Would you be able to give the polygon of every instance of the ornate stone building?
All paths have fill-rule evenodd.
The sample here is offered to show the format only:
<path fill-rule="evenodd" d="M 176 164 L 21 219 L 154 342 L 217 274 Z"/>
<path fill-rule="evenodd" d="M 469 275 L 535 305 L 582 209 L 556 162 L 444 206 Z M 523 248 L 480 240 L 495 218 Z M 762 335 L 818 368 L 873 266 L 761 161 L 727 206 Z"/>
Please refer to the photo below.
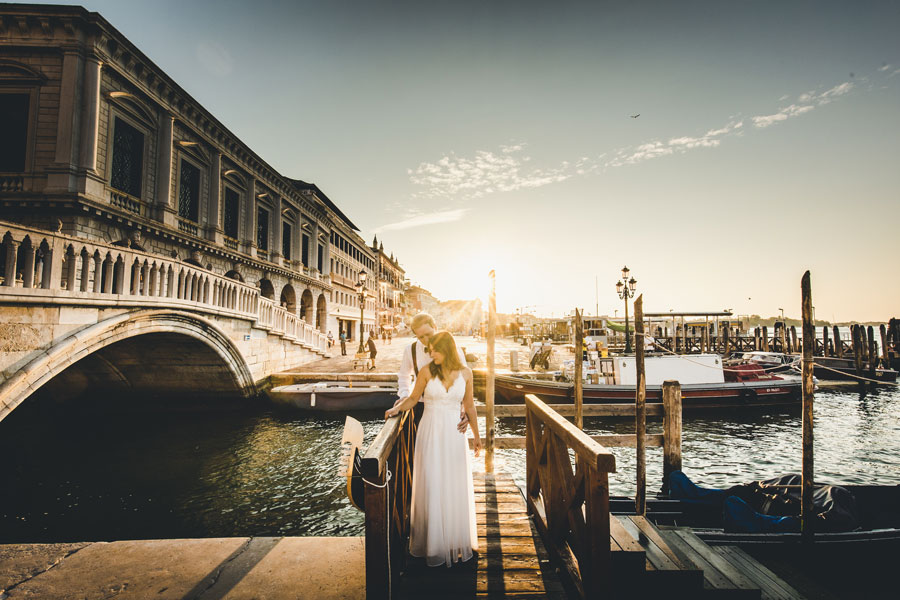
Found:
<path fill-rule="evenodd" d="M 352 320 L 356 275 L 360 269 L 376 270 L 375 257 L 355 232 L 353 224 L 316 186 L 284 177 L 257 155 L 101 16 L 78 7 L 4 4 L 0 10 L 0 168 L 0 207 L 3 219 L 93 240 L 144 250 L 257 286 L 262 293 L 324 333 L 330 327 L 337 330 L 336 318 Z M 371 326 L 375 324 L 374 299 L 369 306 Z M 332 282 L 332 266 L 341 270 L 338 281 Z M 374 296 L 374 281 L 366 285 Z"/>
<path fill-rule="evenodd" d="M 380 330 L 384 329 L 394 331 L 403 323 L 405 316 L 404 310 L 406 305 L 404 292 L 405 278 L 405 271 L 391 252 L 390 257 L 385 253 L 383 243 L 379 243 L 375 236 L 371 249 L 377 260 L 376 268 L 377 278 L 377 325 Z"/>

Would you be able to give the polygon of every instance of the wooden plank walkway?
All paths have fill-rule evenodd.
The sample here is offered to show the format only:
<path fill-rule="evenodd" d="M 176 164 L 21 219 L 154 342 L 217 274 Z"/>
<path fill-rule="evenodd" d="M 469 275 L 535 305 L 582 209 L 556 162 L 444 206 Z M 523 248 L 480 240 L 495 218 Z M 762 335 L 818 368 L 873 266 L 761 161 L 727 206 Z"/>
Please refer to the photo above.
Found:
<path fill-rule="evenodd" d="M 428 568 L 422 559 L 409 558 L 399 582 L 394 582 L 395 598 L 426 598 L 433 600 L 444 598 L 469 598 L 566 599 L 562 586 L 551 570 L 546 568 L 546 556 L 541 547 L 536 543 L 523 496 L 511 477 L 504 473 L 492 474 L 474 473 L 476 515 L 479 549 L 477 556 L 467 563 L 457 564 L 450 568 L 442 567 Z M 542 560 L 545 568 L 542 572 Z"/>

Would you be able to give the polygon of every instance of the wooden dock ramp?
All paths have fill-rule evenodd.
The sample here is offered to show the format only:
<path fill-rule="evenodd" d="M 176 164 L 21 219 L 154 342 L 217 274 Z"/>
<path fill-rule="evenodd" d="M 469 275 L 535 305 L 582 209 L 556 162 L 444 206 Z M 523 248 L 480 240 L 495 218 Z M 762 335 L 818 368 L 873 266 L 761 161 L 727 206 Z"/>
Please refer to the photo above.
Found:
<path fill-rule="evenodd" d="M 546 574 L 541 571 L 542 549 L 535 542 L 523 495 L 511 477 L 505 473 L 488 474 L 474 473 L 476 513 L 479 550 L 477 556 L 471 561 L 450 567 L 427 567 L 422 559 L 408 558 L 395 589 L 395 598 L 408 599 L 426 598 L 435 600 L 473 598 L 553 599 L 564 600 L 566 596 L 560 583 L 551 569 L 546 569 L 546 556 L 544 560 Z"/>

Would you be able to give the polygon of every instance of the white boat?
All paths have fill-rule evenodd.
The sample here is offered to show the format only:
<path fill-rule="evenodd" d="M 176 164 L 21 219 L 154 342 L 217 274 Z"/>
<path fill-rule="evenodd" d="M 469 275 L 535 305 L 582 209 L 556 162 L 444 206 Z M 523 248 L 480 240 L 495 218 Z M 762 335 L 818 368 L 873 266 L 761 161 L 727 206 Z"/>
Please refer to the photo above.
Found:
<path fill-rule="evenodd" d="M 326 411 L 343 411 L 390 408 L 397 398 L 398 387 L 396 382 L 350 382 L 329 381 L 323 382 L 297 384 L 274 387 L 266 393 L 274 403 L 284 406 L 309 410 Z"/>

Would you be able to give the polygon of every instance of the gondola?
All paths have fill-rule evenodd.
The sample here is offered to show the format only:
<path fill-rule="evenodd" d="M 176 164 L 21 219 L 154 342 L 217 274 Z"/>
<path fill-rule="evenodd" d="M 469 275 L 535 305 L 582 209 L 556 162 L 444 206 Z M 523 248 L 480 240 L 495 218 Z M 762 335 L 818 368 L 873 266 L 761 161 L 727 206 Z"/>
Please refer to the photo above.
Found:
<path fill-rule="evenodd" d="M 823 486 L 819 489 L 839 487 L 843 499 L 851 498 L 853 519 L 829 525 L 820 512 L 841 505 L 831 496 L 815 506 L 815 544 L 843 551 L 856 547 L 869 549 L 880 548 L 900 550 L 900 485 L 846 485 L 842 486 Z M 711 545 L 735 545 L 749 547 L 772 547 L 798 545 L 802 543 L 802 535 L 798 529 L 799 519 L 783 523 L 783 531 L 754 531 L 727 515 L 729 509 L 725 502 L 710 504 L 695 500 L 659 495 L 647 500 L 647 516 L 658 525 L 688 527 L 700 538 Z M 754 482 L 748 486 L 755 486 L 761 496 L 755 507 L 772 505 L 768 490 L 776 489 L 782 495 L 789 493 L 795 496 L 794 501 L 799 506 L 799 491 L 789 485 L 799 483 L 800 475 L 792 475 L 764 482 Z M 618 496 L 610 498 L 610 511 L 615 514 L 635 514 L 635 504 L 632 498 Z M 745 513 L 756 513 L 753 518 L 772 521 L 772 516 L 758 516 L 754 508 L 739 500 Z M 773 510 L 790 513 L 781 506 Z M 840 527 L 848 522 L 852 522 L 852 526 Z M 795 513 L 800 510 L 795 506 Z"/>

